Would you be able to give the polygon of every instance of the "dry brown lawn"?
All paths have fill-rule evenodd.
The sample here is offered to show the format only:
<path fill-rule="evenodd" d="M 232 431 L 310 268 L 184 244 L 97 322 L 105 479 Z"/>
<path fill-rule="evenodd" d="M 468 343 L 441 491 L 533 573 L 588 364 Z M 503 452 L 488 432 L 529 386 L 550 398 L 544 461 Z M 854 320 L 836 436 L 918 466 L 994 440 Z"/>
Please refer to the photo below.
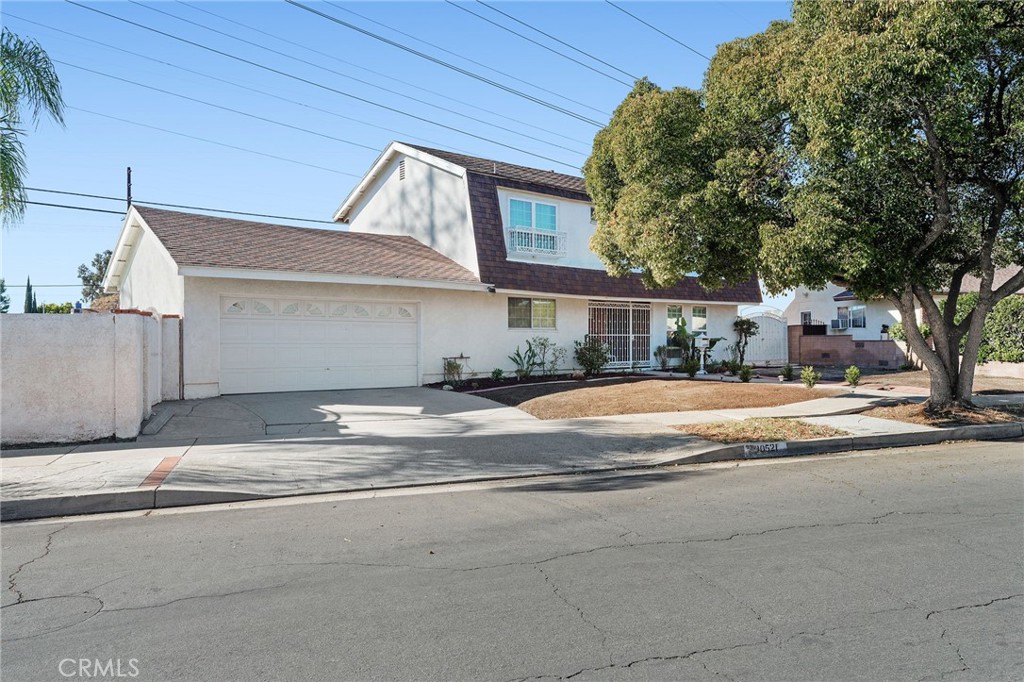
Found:
<path fill-rule="evenodd" d="M 888 371 L 873 371 L 865 369 L 862 374 L 860 387 L 877 389 L 885 385 L 894 385 L 914 387 L 925 389 L 930 388 L 930 373 L 926 370 L 919 370 L 892 372 Z M 974 383 L 974 394 L 1013 392 L 1024 392 L 1024 386 L 1020 380 L 1006 377 L 990 377 L 976 376 Z"/>
<path fill-rule="evenodd" d="M 769 384 L 746 384 L 727 382 L 645 379 L 611 384 L 554 384 L 505 389 L 486 393 L 485 397 L 517 407 L 541 419 L 558 419 L 646 413 L 777 406 L 841 394 L 839 390 L 820 389 L 810 390 L 794 387 Z"/>
<path fill-rule="evenodd" d="M 683 433 L 716 442 L 728 444 L 733 443 L 791 441 L 833 437 L 847 435 L 846 431 L 823 425 L 818 425 L 792 419 L 774 418 L 753 418 L 744 420 L 734 420 L 687 425 L 679 425 L 671 427 Z"/>
<path fill-rule="evenodd" d="M 905 404 L 877 407 L 862 413 L 866 416 L 938 427 L 944 427 L 1012 422 L 1024 420 L 1024 408 L 1017 406 L 1010 406 L 1001 408 L 953 409 L 938 413 L 928 413 L 924 404 Z"/>

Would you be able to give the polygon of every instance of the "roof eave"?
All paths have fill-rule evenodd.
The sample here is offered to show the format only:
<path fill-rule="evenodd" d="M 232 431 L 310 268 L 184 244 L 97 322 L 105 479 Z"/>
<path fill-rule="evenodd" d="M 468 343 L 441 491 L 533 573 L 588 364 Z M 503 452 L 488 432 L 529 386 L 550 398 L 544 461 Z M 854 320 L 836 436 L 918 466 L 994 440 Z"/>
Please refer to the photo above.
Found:
<path fill-rule="evenodd" d="M 396 286 L 478 292 L 486 292 L 489 285 L 482 282 L 439 280 L 419 278 L 385 277 L 347 274 L 341 273 L 325 273 L 202 266 L 180 266 L 178 274 L 187 277 L 200 277 L 222 279 L 240 279 L 282 281 L 381 286 Z"/>

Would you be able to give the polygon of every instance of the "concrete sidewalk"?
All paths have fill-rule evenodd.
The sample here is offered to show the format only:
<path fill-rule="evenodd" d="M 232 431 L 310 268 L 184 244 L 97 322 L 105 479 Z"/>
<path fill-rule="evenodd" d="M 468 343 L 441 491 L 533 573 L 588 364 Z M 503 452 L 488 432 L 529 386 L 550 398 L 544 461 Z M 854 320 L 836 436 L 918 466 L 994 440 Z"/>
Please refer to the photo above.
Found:
<path fill-rule="evenodd" d="M 530 476 L 588 472 L 690 462 L 736 457 L 735 449 L 680 434 L 670 425 L 764 416 L 797 417 L 843 429 L 855 437 L 922 436 L 927 443 L 943 439 L 939 429 L 860 416 L 855 414 L 895 395 L 859 392 L 772 408 L 665 413 L 568 420 L 541 421 L 525 413 L 479 397 L 427 389 L 253 395 L 171 403 L 153 421 L 161 426 L 136 442 L 3 451 L 0 466 L 3 520 L 324 493 Z M 825 444 L 837 451 L 852 447 L 850 437 Z M 1024 435 L 1019 424 L 1017 430 L 1000 430 L 1001 438 Z M 999 400 L 1024 401 L 1023 395 Z"/>

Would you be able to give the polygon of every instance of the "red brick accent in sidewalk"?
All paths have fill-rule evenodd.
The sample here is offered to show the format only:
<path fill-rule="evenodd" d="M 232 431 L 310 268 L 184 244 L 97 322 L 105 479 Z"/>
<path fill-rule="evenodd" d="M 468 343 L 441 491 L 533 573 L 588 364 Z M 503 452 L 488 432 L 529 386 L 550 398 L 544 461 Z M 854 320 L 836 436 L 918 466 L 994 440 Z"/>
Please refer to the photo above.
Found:
<path fill-rule="evenodd" d="M 179 456 L 175 457 L 165 457 L 138 487 L 148 487 L 160 485 L 179 462 L 182 457 Z"/>

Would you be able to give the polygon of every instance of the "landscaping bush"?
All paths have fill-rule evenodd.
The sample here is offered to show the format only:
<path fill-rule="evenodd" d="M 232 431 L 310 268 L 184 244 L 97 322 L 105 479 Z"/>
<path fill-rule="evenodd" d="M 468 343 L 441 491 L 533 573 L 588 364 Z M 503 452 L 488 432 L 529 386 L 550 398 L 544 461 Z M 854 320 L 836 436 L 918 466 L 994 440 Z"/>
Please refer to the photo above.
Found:
<path fill-rule="evenodd" d="M 592 376 L 599 373 L 610 361 L 611 357 L 608 347 L 598 339 L 588 334 L 584 337 L 583 341 L 575 341 L 574 357 L 577 364 L 583 369 L 585 376 Z"/>
<path fill-rule="evenodd" d="M 801 380 L 807 388 L 813 388 L 821 378 L 821 373 L 816 371 L 813 366 L 803 366 L 801 373 Z"/>
<path fill-rule="evenodd" d="M 538 336 L 531 338 L 530 343 L 536 354 L 536 367 L 542 370 L 544 374 L 550 376 L 555 374 L 560 366 L 564 361 L 567 354 L 566 349 L 556 345 L 549 337 Z"/>
<path fill-rule="evenodd" d="M 737 340 L 735 345 L 738 362 L 743 365 L 745 357 L 745 353 L 750 339 L 758 334 L 760 325 L 752 320 L 741 317 L 737 317 L 733 324 L 733 329 L 736 334 Z"/>
<path fill-rule="evenodd" d="M 861 377 L 861 372 L 856 365 L 852 365 L 845 370 L 845 377 L 846 381 L 851 387 L 855 387 L 859 385 Z"/>
<path fill-rule="evenodd" d="M 669 359 L 668 354 L 668 347 L 664 345 L 656 347 L 653 356 L 660 369 L 667 372 Z"/>
<path fill-rule="evenodd" d="M 443 379 L 445 383 L 456 385 L 462 382 L 463 365 L 453 358 L 444 359 L 443 370 Z"/>
<path fill-rule="evenodd" d="M 502 380 L 504 376 L 504 371 L 499 368 L 495 368 L 491 373 L 491 378 L 496 381 Z"/>
<path fill-rule="evenodd" d="M 788 363 L 782 368 L 781 375 L 787 381 L 792 381 L 794 373 L 793 366 Z"/>
<path fill-rule="evenodd" d="M 690 358 L 685 361 L 682 366 L 683 371 L 691 378 L 695 377 L 700 368 L 700 362 L 696 359 Z"/>
<path fill-rule="evenodd" d="M 738 375 L 742 365 L 740 364 L 738 360 L 732 359 L 723 362 L 724 368 L 731 374 L 735 376 Z"/>
<path fill-rule="evenodd" d="M 526 351 L 524 354 L 517 345 L 514 354 L 508 356 L 515 366 L 515 375 L 520 379 L 528 377 L 532 374 L 533 370 L 538 367 L 538 355 L 530 340 L 526 341 Z"/>
<path fill-rule="evenodd" d="M 985 320 L 978 360 L 982 363 L 991 361 L 1010 362 L 1024 362 L 1024 296 L 1010 296 L 998 302 Z"/>
<path fill-rule="evenodd" d="M 753 376 L 753 367 L 746 365 L 742 365 L 739 370 L 738 376 L 741 382 L 746 383 L 750 382 Z"/>

